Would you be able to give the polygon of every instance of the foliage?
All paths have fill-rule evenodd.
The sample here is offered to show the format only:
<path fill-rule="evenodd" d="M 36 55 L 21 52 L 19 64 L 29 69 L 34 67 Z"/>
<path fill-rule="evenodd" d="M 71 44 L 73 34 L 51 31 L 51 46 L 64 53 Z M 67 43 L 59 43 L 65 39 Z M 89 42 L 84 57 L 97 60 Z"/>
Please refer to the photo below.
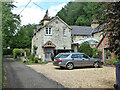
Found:
<path fill-rule="evenodd" d="M 111 55 L 110 51 L 107 51 L 106 54 L 107 57 Z"/>
<path fill-rule="evenodd" d="M 3 55 L 11 55 L 12 53 L 13 49 L 11 49 L 3 48 Z"/>
<path fill-rule="evenodd" d="M 62 19 L 67 23 L 70 25 L 74 25 L 85 26 L 89 26 L 91 25 L 91 21 L 94 19 L 97 19 L 102 16 L 98 15 L 100 14 L 103 9 L 104 11 L 105 6 L 104 5 L 100 5 L 96 2 L 69 2 L 68 4 L 57 13 L 57 17 L 58 16 Z"/>
<path fill-rule="evenodd" d="M 103 24 L 104 21 L 105 25 L 105 29 L 104 27 L 105 34 L 109 39 L 110 51 L 115 53 L 119 58 L 120 60 L 120 1 L 118 2 L 111 2 L 106 5 L 106 9 L 103 11 L 103 15 L 107 16 L 105 17 L 100 19 L 100 20 Z"/>
<path fill-rule="evenodd" d="M 88 42 L 85 42 L 81 44 L 78 51 L 82 53 L 84 53 L 90 56 L 90 58 L 93 54 L 93 50 L 90 46 Z"/>
<path fill-rule="evenodd" d="M 103 51 L 98 51 L 98 48 L 94 48 L 93 51 L 93 56 L 91 57 L 96 58 L 100 58 L 101 60 L 101 58 L 102 54 L 101 56 L 102 52 Z"/>
<path fill-rule="evenodd" d="M 11 10 L 16 7 L 11 3 L 13 2 L 2 2 L 2 37 L 3 41 L 2 39 L 3 45 L 4 48 L 11 47 L 11 46 L 14 42 L 12 40 L 17 31 L 19 30 L 20 26 L 20 19 L 19 15 L 15 14 L 13 14 Z"/>
<path fill-rule="evenodd" d="M 111 60 L 107 62 L 110 64 L 113 64 L 117 62 L 119 62 L 119 60 L 117 56 L 116 55 L 114 59 L 109 59 Z"/>
<path fill-rule="evenodd" d="M 34 59 L 34 55 L 32 54 L 27 58 L 30 59 L 32 62 Z"/>
<path fill-rule="evenodd" d="M 15 48 L 17 49 L 13 49 L 13 58 L 17 58 L 17 56 L 18 56 L 23 53 L 24 53 L 23 50 L 19 49 Z"/>
<path fill-rule="evenodd" d="M 35 45 L 33 45 L 33 55 L 35 56 L 36 55 L 36 51 L 38 47 Z"/>
<path fill-rule="evenodd" d="M 20 29 L 15 35 L 12 40 L 12 42 L 14 42 L 11 46 L 11 47 L 16 48 L 16 47 L 19 48 L 24 48 L 22 49 L 27 48 L 31 48 L 32 40 L 33 33 L 33 29 L 35 29 L 35 25 L 28 24 L 30 25 L 25 25 L 20 28 Z"/>
<path fill-rule="evenodd" d="M 31 55 L 30 54 L 30 49 L 26 48 L 24 49 L 25 51 L 27 56 Z"/>

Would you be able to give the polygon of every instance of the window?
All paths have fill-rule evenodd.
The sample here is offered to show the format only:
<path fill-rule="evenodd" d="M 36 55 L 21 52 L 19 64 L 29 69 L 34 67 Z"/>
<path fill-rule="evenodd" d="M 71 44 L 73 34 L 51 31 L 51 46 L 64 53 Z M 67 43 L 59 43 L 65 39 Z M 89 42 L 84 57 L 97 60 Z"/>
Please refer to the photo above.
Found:
<path fill-rule="evenodd" d="M 52 35 L 52 29 L 50 28 L 45 28 L 45 34 L 48 35 Z"/>
<path fill-rule="evenodd" d="M 80 58 L 89 58 L 87 55 L 83 54 L 79 55 L 82 57 Z"/>
<path fill-rule="evenodd" d="M 60 58 L 66 58 L 71 54 L 62 54 Z"/>
<path fill-rule="evenodd" d="M 71 58 L 80 58 L 80 54 L 72 54 Z"/>
<path fill-rule="evenodd" d="M 63 34 L 65 37 L 66 33 L 66 30 L 64 28 L 63 30 Z"/>

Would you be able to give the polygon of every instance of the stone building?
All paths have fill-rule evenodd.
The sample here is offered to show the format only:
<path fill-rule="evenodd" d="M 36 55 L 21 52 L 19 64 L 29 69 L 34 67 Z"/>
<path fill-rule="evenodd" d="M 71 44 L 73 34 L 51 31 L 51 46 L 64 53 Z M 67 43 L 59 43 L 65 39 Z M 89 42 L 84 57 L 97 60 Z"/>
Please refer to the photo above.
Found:
<path fill-rule="evenodd" d="M 57 54 L 61 52 L 68 52 L 72 51 L 77 52 L 78 50 L 79 43 L 75 43 L 73 42 L 77 42 L 77 41 L 89 38 L 94 38 L 98 40 L 99 42 L 102 38 L 102 34 L 101 36 L 102 29 L 96 27 L 100 26 L 99 25 L 97 20 L 93 20 L 91 26 L 92 27 L 84 26 L 70 26 L 66 23 L 60 18 L 58 16 L 54 17 L 56 18 L 50 19 L 47 14 L 46 14 L 43 19 L 42 21 L 43 25 L 41 26 L 37 26 L 37 28 L 38 29 L 34 30 L 34 34 L 32 40 L 32 53 L 35 53 L 36 51 L 36 56 L 37 56 L 42 59 L 47 61 L 51 61 L 51 58 Z"/>
<path fill-rule="evenodd" d="M 44 17 L 43 21 L 44 25 L 43 26 L 39 26 L 37 30 L 34 30 L 34 34 L 32 40 L 32 54 L 34 51 L 34 47 L 37 47 L 36 51 L 36 55 L 44 60 L 49 61 L 51 61 L 51 57 L 60 52 L 67 52 L 71 50 L 71 32 L 72 28 L 61 19 L 57 16 L 51 20 L 49 17 Z"/>

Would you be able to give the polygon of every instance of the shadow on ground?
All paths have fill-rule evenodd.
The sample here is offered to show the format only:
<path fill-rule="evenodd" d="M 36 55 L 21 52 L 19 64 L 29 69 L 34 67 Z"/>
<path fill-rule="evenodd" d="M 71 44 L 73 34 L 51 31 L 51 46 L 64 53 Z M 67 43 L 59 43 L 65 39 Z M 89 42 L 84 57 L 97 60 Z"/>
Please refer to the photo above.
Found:
<path fill-rule="evenodd" d="M 95 67 L 91 66 L 86 66 L 84 67 L 75 67 L 71 70 L 80 69 L 93 69 Z M 61 70 L 68 70 L 66 68 L 62 67 L 62 68 L 58 66 L 59 67 L 57 67 L 54 69 Z M 102 68 L 101 66 L 100 68 Z"/>

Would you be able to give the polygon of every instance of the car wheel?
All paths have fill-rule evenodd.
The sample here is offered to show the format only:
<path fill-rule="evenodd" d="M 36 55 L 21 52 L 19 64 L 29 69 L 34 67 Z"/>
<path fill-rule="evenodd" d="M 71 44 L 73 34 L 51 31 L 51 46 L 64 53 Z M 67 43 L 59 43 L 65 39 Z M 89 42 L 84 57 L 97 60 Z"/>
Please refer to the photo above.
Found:
<path fill-rule="evenodd" d="M 73 63 L 68 63 L 66 66 L 67 69 L 72 70 L 74 67 Z"/>
<path fill-rule="evenodd" d="M 95 62 L 94 65 L 95 68 L 97 68 L 101 65 L 100 64 L 99 62 Z"/>

